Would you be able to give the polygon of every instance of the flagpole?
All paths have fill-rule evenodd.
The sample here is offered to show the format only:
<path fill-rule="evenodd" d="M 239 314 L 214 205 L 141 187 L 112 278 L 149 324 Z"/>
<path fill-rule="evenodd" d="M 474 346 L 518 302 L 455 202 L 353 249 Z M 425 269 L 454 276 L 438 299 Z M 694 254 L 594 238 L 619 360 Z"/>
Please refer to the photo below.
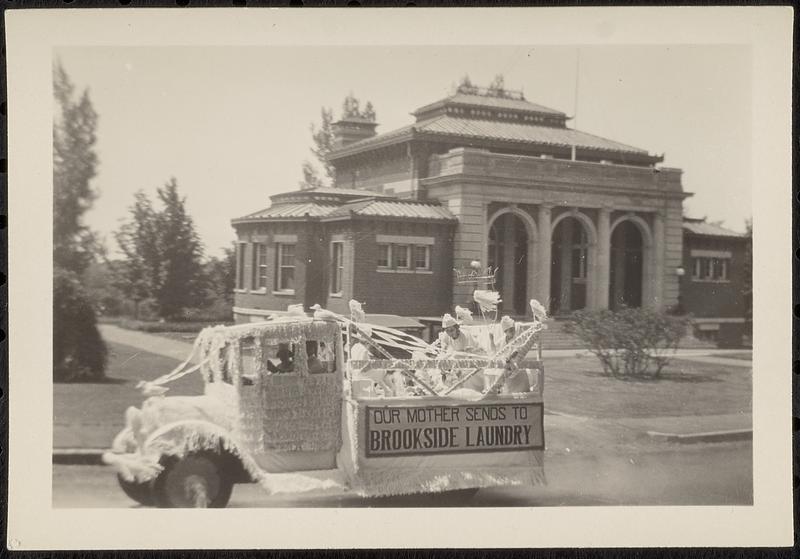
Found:
<path fill-rule="evenodd" d="M 575 87 L 574 101 L 573 120 L 573 129 L 577 129 L 577 120 L 578 104 L 579 86 L 580 64 L 580 47 L 577 50 L 576 64 Z M 576 147 L 574 143 L 572 145 L 572 160 L 575 161 L 576 159 Z"/>

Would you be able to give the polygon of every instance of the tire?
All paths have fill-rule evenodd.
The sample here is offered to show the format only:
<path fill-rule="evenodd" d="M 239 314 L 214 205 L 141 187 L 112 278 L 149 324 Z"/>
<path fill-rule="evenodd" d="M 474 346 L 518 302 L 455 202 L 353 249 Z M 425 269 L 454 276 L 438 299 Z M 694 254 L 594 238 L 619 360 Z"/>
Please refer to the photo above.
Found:
<path fill-rule="evenodd" d="M 133 482 L 125 480 L 120 474 L 117 474 L 118 483 L 129 498 L 144 506 L 151 506 L 155 505 L 155 500 L 152 489 L 152 482 Z"/>
<path fill-rule="evenodd" d="M 230 499 L 233 487 L 233 480 L 224 466 L 225 460 L 220 454 L 209 452 L 188 453 L 184 458 L 164 457 L 161 462 L 164 469 L 155 481 L 153 491 L 157 506 L 164 508 L 224 508 Z"/>

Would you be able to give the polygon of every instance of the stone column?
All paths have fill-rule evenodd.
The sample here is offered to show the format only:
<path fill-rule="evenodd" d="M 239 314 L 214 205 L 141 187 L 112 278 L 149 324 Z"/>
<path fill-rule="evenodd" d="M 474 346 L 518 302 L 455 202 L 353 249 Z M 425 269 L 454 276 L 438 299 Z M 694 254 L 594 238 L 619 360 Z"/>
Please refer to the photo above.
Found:
<path fill-rule="evenodd" d="M 665 242 L 665 234 L 664 215 L 662 211 L 658 211 L 654 214 L 653 221 L 653 243 L 650 249 L 652 262 L 651 267 L 652 272 L 651 277 L 652 286 L 651 289 L 651 303 L 654 308 L 658 309 L 664 306 L 664 264 Z"/>
<path fill-rule="evenodd" d="M 552 258 L 551 253 L 552 244 L 551 239 L 551 214 L 552 206 L 544 204 L 539 206 L 538 215 L 538 234 L 539 256 L 536 271 L 538 282 L 538 299 L 541 304 L 550 311 L 550 286 Z"/>
<path fill-rule="evenodd" d="M 598 213 L 598 228 L 596 274 L 595 297 L 595 308 L 603 309 L 608 308 L 609 304 L 610 258 L 610 216 L 611 212 L 610 208 L 602 207 Z"/>
<path fill-rule="evenodd" d="M 515 246 L 516 242 L 515 227 L 517 216 L 513 213 L 508 213 L 503 216 L 505 219 L 503 235 L 504 242 L 502 259 L 503 273 L 503 283 L 500 287 L 501 299 L 503 300 L 502 309 L 504 314 L 513 314 L 513 304 L 515 292 L 515 276 L 516 272 L 515 253 Z"/>

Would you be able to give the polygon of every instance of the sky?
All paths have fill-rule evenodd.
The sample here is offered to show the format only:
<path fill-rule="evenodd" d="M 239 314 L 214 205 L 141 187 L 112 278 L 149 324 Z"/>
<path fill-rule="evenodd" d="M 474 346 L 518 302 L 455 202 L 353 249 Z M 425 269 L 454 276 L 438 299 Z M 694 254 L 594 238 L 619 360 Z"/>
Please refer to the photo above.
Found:
<path fill-rule="evenodd" d="M 684 190 L 695 194 L 684 203 L 685 214 L 717 221 L 740 232 L 751 213 L 751 58 L 748 46 L 628 46 L 571 47 L 513 46 L 480 47 L 348 46 L 320 47 L 69 47 L 54 50 L 79 91 L 87 88 L 99 117 L 96 149 L 101 164 L 93 184 L 100 195 L 85 217 L 87 224 L 103 236 L 112 256 L 115 252 L 113 233 L 127 216 L 137 189 L 154 195 L 157 188 L 175 176 L 208 255 L 216 256 L 235 239 L 230 220 L 269 206 L 269 195 L 297 189 L 303 160 L 312 160 L 310 124 L 318 121 L 321 106 L 331 107 L 338 118 L 343 100 L 350 91 L 364 103 L 371 100 L 377 112 L 378 134 L 412 123 L 411 111 L 448 95 L 465 73 L 477 85 L 487 85 L 496 74 L 504 74 L 506 89 L 523 90 L 527 100 L 576 116 L 568 126 L 664 155 L 663 166 L 682 168 Z"/>

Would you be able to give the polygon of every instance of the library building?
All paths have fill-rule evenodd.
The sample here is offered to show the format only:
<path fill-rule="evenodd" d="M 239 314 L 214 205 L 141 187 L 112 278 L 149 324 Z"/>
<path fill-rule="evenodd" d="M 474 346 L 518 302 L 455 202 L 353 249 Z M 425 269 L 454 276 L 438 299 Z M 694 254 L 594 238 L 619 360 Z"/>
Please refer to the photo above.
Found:
<path fill-rule="evenodd" d="M 567 114 L 530 102 L 519 92 L 461 86 L 451 95 L 417 109 L 409 126 L 378 134 L 374 120 L 349 117 L 334 123 L 335 147 L 329 156 L 337 177 L 332 187 L 287 192 L 271 196 L 268 208 L 231 220 L 237 237 L 237 267 L 234 314 L 240 323 L 284 312 L 290 304 L 318 305 L 347 315 L 349 299 L 361 301 L 369 314 L 405 317 L 429 325 L 456 305 L 470 306 L 474 289 L 489 287 L 463 281 L 463 271 L 477 265 L 494 270 L 494 286 L 502 298 L 500 313 L 521 317 L 531 312 L 527 301 L 537 298 L 557 320 L 576 310 L 648 306 L 692 315 L 696 338 L 734 346 L 745 332 L 748 237 L 701 219 L 684 218 L 683 201 L 692 194 L 683 190 L 680 169 L 662 166 L 663 156 L 568 127 Z"/>

